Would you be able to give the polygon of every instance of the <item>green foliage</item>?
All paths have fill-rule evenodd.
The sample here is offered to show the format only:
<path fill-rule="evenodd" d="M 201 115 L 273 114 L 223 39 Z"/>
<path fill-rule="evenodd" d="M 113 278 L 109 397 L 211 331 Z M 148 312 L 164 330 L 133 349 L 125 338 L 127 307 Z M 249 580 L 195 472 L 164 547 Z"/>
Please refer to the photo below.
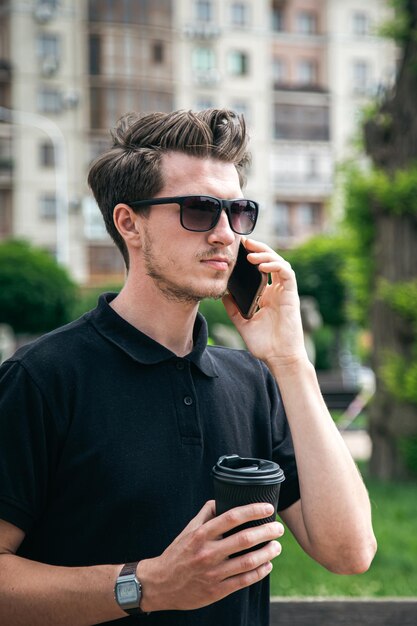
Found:
<path fill-rule="evenodd" d="M 402 437 L 399 441 L 399 449 L 406 466 L 412 475 L 417 476 L 417 437 Z"/>
<path fill-rule="evenodd" d="M 404 596 L 414 597 L 417 586 L 417 570 L 414 557 L 417 553 L 417 534 L 415 530 L 415 522 L 417 514 L 417 486 L 415 482 L 401 483 L 382 483 L 366 480 L 372 506 L 372 513 L 374 529 L 378 543 L 378 550 L 369 571 L 363 574 L 350 576 L 343 576 L 330 573 L 307 556 L 287 529 L 281 541 L 283 548 L 282 554 L 274 560 L 274 568 L 271 573 L 271 595 L 282 596 L 348 596 L 369 597 Z"/>
<path fill-rule="evenodd" d="M 88 311 L 96 307 L 100 295 L 109 292 L 117 293 L 121 290 L 122 286 L 121 284 L 112 284 L 105 284 L 99 287 L 89 287 L 81 289 L 79 297 L 73 310 L 73 318 L 76 319 Z"/>
<path fill-rule="evenodd" d="M 301 296 L 311 296 L 316 299 L 325 325 L 340 327 L 346 322 L 346 313 L 345 306 L 347 295 L 344 278 L 344 274 L 348 244 L 346 240 L 339 237 L 321 235 L 311 239 L 306 243 L 292 250 L 282 253 L 291 264 L 296 274 L 299 292 Z"/>
<path fill-rule="evenodd" d="M 317 329 L 313 334 L 313 339 L 316 352 L 315 363 L 316 370 L 330 370 L 334 365 L 332 357 L 332 353 L 334 350 L 336 330 L 330 326 L 326 325 Z"/>
<path fill-rule="evenodd" d="M 403 45 L 410 39 L 410 27 L 411 23 L 410 16 L 407 10 L 407 0 L 389 0 L 394 10 L 394 16 L 388 21 L 383 24 L 378 30 L 379 36 L 386 37 L 394 40 L 398 45 Z"/>
<path fill-rule="evenodd" d="M 211 332 L 211 330 L 216 324 L 220 324 L 228 326 L 234 329 L 234 326 L 227 314 L 223 304 L 221 300 L 206 299 L 200 303 L 199 310 L 203 315 L 207 321 L 209 332 Z"/>
<path fill-rule="evenodd" d="M 346 171 L 345 204 L 345 221 L 344 228 L 351 247 L 351 253 L 348 257 L 345 276 L 350 286 L 353 298 L 349 310 L 350 316 L 361 324 L 365 324 L 368 317 L 370 303 L 374 290 L 373 278 L 375 273 L 375 266 L 373 256 L 373 250 L 375 235 L 375 222 L 377 214 L 406 215 L 417 216 L 417 168 L 413 167 L 406 170 L 398 170 L 391 176 L 380 170 L 374 168 L 366 172 L 355 166 L 347 166 Z"/>
<path fill-rule="evenodd" d="M 393 284 L 385 280 L 380 280 L 377 287 L 377 297 L 382 299 L 395 311 L 409 323 L 414 340 L 410 342 L 410 353 L 407 359 L 403 356 L 391 351 L 385 351 L 384 360 L 380 373 L 386 387 L 393 396 L 401 401 L 417 404 L 417 280 L 406 281 Z"/>
<path fill-rule="evenodd" d="M 72 310 L 76 297 L 76 288 L 65 269 L 59 266 L 49 254 L 23 241 L 6 241 L 0 245 L 0 323 L 5 323 L 10 325 L 16 333 L 36 334 L 48 331 L 69 321 L 72 316 Z"/>
<path fill-rule="evenodd" d="M 384 354 L 384 362 L 381 366 L 380 371 L 380 376 L 391 395 L 401 401 L 409 402 L 413 404 L 417 404 L 417 354 L 414 347 L 413 354 L 413 358 L 410 363 L 400 355 L 392 351 L 387 350 Z"/>
<path fill-rule="evenodd" d="M 398 170 L 391 175 L 374 168 L 366 172 L 354 167 L 348 169 L 346 195 L 346 228 L 355 253 L 349 260 L 350 269 L 347 275 L 350 283 L 355 304 L 354 313 L 355 319 L 364 324 L 368 319 L 371 301 L 377 299 L 382 300 L 404 320 L 409 338 L 406 354 L 399 354 L 390 349 L 380 354 L 382 363 L 378 373 L 388 393 L 400 403 L 407 403 L 417 406 L 417 280 L 394 283 L 383 280 L 375 281 L 374 247 L 375 231 L 375 224 L 381 215 L 406 216 L 417 218 L 417 167 L 414 165 L 408 169 Z M 417 458 L 415 438 L 405 438 L 399 448 L 405 464 L 408 469 L 417 474 Z"/>
<path fill-rule="evenodd" d="M 377 291 L 378 296 L 390 305 L 392 309 L 407 320 L 411 322 L 417 331 L 417 279 L 400 282 L 393 284 L 385 280 L 379 280 Z"/>

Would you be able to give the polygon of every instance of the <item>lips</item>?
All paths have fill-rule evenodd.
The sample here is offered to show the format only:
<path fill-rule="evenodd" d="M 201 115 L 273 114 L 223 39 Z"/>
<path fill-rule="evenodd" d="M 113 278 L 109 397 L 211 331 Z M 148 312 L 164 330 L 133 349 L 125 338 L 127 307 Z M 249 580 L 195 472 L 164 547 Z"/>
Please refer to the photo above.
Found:
<path fill-rule="evenodd" d="M 212 257 L 208 259 L 203 259 L 201 262 L 204 264 L 214 268 L 214 269 L 222 271 L 226 271 L 228 268 L 231 262 L 229 258 L 221 257 Z"/>

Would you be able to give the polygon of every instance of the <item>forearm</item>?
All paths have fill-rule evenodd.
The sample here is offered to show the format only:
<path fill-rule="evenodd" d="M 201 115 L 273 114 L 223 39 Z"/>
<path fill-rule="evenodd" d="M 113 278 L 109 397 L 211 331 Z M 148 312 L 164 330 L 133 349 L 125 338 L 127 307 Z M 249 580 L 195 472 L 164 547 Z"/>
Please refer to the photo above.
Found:
<path fill-rule="evenodd" d="M 34 626 L 87 626 L 121 618 L 126 615 L 118 606 L 114 598 L 114 584 L 122 565 L 103 565 L 91 567 L 73 568 L 52 566 L 24 559 L 12 554 L 0 554 L 0 623 L 16 626 L 25 626 L 29 623 Z"/>
<path fill-rule="evenodd" d="M 305 359 L 285 366 L 268 363 L 279 385 L 291 430 L 297 462 L 300 486 L 303 527 L 297 529 L 296 535 L 305 550 L 329 569 L 343 573 L 362 571 L 368 567 L 375 551 L 375 540 L 372 529 L 369 498 L 361 477 L 353 460 L 324 403 L 313 366 Z"/>

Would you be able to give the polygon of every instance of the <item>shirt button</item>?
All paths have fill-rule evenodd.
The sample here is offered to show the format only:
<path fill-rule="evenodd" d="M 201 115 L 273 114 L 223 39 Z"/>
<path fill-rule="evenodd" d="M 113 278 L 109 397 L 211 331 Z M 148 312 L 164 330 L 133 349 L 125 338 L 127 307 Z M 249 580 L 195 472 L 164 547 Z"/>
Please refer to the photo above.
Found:
<path fill-rule="evenodd" d="M 182 361 L 178 361 L 176 364 L 177 371 L 178 370 L 184 370 L 185 366 L 184 362 Z"/>
<path fill-rule="evenodd" d="M 185 396 L 183 401 L 185 405 L 189 406 L 193 404 L 193 399 L 189 396 Z"/>

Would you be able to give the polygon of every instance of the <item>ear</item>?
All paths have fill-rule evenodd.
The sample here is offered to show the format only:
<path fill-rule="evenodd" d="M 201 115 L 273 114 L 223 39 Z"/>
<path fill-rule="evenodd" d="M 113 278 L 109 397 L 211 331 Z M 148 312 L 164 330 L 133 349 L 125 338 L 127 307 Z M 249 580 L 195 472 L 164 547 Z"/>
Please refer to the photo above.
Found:
<path fill-rule="evenodd" d="M 140 228 L 138 216 L 129 206 L 123 203 L 120 203 L 115 206 L 113 213 L 113 221 L 118 231 L 128 246 L 139 247 L 141 243 Z"/>

